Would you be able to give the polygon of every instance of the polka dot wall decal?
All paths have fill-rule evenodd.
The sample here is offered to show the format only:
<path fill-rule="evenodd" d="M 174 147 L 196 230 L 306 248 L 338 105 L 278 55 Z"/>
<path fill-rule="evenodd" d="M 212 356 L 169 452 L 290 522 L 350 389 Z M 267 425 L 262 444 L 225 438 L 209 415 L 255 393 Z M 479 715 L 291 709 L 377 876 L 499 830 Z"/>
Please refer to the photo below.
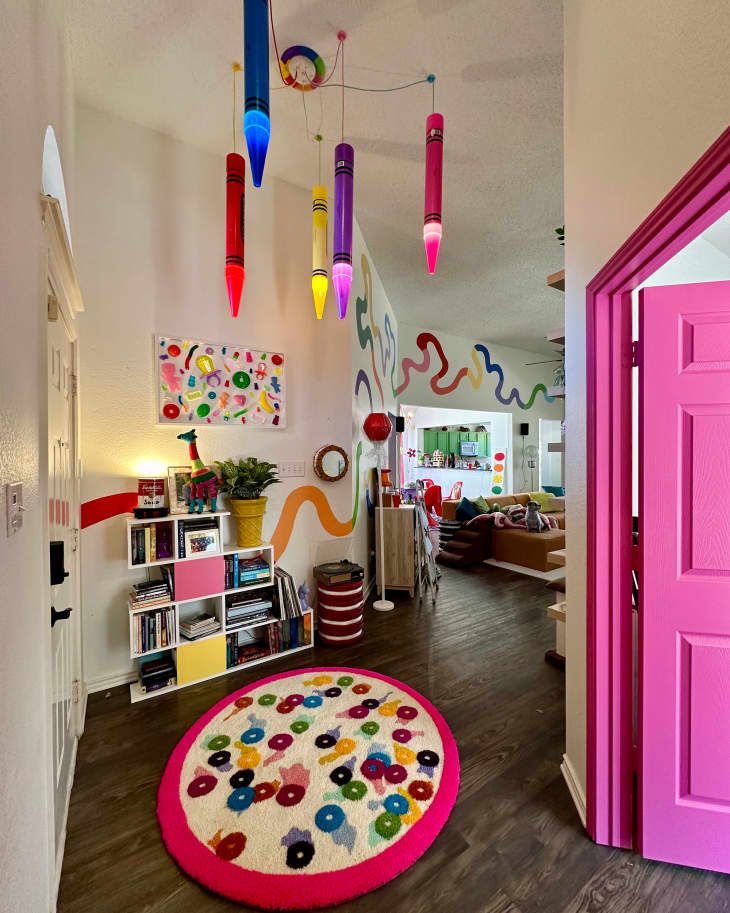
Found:
<path fill-rule="evenodd" d="M 436 708 L 407 685 L 372 671 L 330 668 L 289 671 L 253 683 L 216 704 L 184 735 L 168 762 L 158 793 L 158 814 L 164 843 L 183 869 L 208 888 L 242 904 L 272 909 L 303 909 L 336 905 L 379 887 L 415 863 L 437 836 L 455 803 L 459 779 L 458 753 L 452 734 Z M 351 716 L 356 707 L 372 717 Z"/>

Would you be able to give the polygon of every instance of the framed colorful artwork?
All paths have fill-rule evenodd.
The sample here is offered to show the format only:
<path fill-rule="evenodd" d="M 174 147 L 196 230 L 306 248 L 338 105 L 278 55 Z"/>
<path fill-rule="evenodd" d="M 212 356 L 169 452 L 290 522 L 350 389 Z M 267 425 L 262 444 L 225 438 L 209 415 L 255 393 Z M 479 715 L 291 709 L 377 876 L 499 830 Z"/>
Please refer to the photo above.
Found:
<path fill-rule="evenodd" d="M 158 335 L 155 339 L 155 364 L 158 422 L 162 424 L 188 424 L 245 425 L 273 429 L 286 427 L 284 356 L 281 352 L 257 349 L 238 344 L 217 343 Z"/>
<path fill-rule="evenodd" d="M 209 529 L 192 530 L 184 532 L 185 555 L 188 557 L 201 555 L 209 553 L 217 553 L 219 549 L 218 529 L 214 528 Z"/>

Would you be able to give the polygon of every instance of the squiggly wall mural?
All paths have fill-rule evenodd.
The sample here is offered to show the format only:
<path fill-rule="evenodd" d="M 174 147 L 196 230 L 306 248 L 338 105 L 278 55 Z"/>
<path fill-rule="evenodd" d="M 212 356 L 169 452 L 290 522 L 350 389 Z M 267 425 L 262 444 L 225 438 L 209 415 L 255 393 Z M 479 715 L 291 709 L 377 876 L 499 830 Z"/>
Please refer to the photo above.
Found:
<path fill-rule="evenodd" d="M 430 344 L 436 351 L 441 364 L 431 377 L 429 383 L 434 393 L 441 396 L 447 395 L 455 391 L 466 377 L 474 390 L 480 388 L 486 376 L 495 373 L 498 378 L 494 393 L 496 399 L 504 406 L 515 404 L 524 410 L 531 409 L 537 396 L 542 393 L 547 403 L 552 403 L 556 400 L 548 395 L 546 386 L 541 383 L 535 384 L 527 400 L 523 399 L 515 386 L 506 396 L 503 390 L 505 381 L 503 369 L 499 363 L 492 361 L 488 347 L 482 343 L 475 343 L 471 353 L 473 368 L 465 365 L 459 369 L 450 383 L 441 384 L 449 370 L 449 363 L 440 340 L 432 332 L 421 332 L 417 337 L 416 344 L 422 355 L 420 363 L 409 357 L 402 358 L 403 382 L 394 390 L 399 397 L 409 386 L 411 379 L 411 372 L 426 373 L 430 367 Z"/>

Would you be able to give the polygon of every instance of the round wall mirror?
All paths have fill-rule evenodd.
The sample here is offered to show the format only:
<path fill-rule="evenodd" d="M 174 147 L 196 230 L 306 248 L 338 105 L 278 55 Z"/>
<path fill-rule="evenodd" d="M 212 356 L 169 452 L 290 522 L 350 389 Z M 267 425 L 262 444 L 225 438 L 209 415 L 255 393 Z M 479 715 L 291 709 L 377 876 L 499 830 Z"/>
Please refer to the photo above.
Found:
<path fill-rule="evenodd" d="M 346 475 L 349 467 L 349 459 L 344 449 L 334 444 L 330 444 L 320 448 L 315 454 L 314 459 L 314 469 L 317 476 L 324 481 L 333 482 L 340 480 Z"/>

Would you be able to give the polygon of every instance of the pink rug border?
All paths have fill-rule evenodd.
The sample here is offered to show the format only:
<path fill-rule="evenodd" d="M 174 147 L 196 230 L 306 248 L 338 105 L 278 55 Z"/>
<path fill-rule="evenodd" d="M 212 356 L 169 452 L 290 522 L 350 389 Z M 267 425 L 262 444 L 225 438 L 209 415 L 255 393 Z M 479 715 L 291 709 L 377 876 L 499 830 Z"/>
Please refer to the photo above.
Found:
<path fill-rule="evenodd" d="M 338 904 L 369 892 L 391 880 L 408 868 L 425 853 L 445 824 L 456 801 L 460 779 L 458 751 L 450 729 L 439 711 L 420 693 L 396 679 L 375 671 L 349 667 L 319 666 L 287 671 L 256 680 L 219 701 L 190 727 L 171 754 L 162 777 L 158 793 L 157 812 L 163 841 L 169 852 L 188 874 L 207 888 L 230 899 L 262 908 L 284 910 L 311 909 Z M 441 737 L 444 751 L 443 770 L 439 788 L 429 808 L 398 842 L 374 857 L 349 868 L 330 873 L 279 875 L 259 873 L 221 860 L 193 835 L 188 827 L 179 797 L 180 775 L 185 757 L 201 731 L 215 716 L 240 696 L 265 684 L 294 676 L 320 672 L 347 673 L 372 677 L 396 686 L 419 702 L 430 714 Z"/>

